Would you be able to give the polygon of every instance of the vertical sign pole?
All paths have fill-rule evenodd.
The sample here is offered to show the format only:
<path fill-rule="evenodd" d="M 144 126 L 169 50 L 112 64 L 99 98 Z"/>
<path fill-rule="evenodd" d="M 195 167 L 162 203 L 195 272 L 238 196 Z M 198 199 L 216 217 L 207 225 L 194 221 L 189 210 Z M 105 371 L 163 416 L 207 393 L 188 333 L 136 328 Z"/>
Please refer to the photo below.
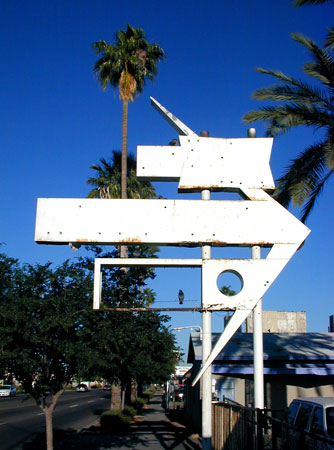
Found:
<path fill-rule="evenodd" d="M 263 355 L 263 340 L 262 317 L 262 298 L 257 304 L 253 310 L 253 341 L 254 363 L 254 407 L 257 409 L 264 409 L 264 396 Z M 261 250 L 259 246 L 254 246 L 252 249 L 252 259 L 261 259 Z M 256 433 L 256 446 L 257 450 L 262 437 L 257 434 L 262 433 L 257 426 Z M 260 416 L 257 413 L 256 420 L 258 421 Z"/>
<path fill-rule="evenodd" d="M 202 450 L 211 450 L 212 422 L 212 385 L 211 364 L 204 373 L 202 379 Z M 211 311 L 204 311 L 202 314 L 202 363 L 204 364 L 211 352 L 212 345 L 211 322 Z M 202 260 L 211 258 L 211 245 L 204 245 L 202 248 Z M 201 193 L 201 199 L 206 201 L 210 200 L 210 190 L 203 190 Z"/>
<path fill-rule="evenodd" d="M 254 372 L 254 407 L 257 409 L 264 409 L 264 387 L 263 364 L 263 340 L 262 317 L 262 298 L 253 309 L 253 332 Z M 252 246 L 252 259 L 256 260 L 261 259 L 261 248 L 258 246 Z M 251 127 L 248 131 L 248 138 L 256 138 L 256 129 Z M 257 436 L 258 427 L 256 430 L 256 449 L 260 441 L 258 434 Z M 257 421 L 259 417 L 257 414 Z"/>

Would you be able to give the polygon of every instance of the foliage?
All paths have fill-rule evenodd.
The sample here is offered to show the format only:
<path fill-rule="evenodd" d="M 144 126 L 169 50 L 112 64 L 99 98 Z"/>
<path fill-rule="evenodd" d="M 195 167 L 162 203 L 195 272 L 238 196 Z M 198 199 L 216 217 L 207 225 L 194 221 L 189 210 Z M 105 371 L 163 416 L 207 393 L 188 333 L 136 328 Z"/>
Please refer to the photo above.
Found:
<path fill-rule="evenodd" d="M 146 399 L 148 401 L 149 401 L 153 398 L 154 394 L 155 393 L 151 390 L 147 390 L 149 391 L 145 391 L 142 395 L 142 397 Z"/>
<path fill-rule="evenodd" d="M 147 403 L 147 399 L 145 399 L 141 397 L 137 397 L 136 402 L 136 407 L 139 409 L 143 408 L 143 406 Z"/>
<path fill-rule="evenodd" d="M 100 423 L 102 431 L 104 432 L 121 433 L 127 430 L 132 421 L 132 417 L 128 414 L 124 414 L 119 410 L 108 410 L 103 413 L 100 418 Z"/>
<path fill-rule="evenodd" d="M 137 313 L 108 310 L 101 310 L 96 312 L 91 318 L 92 322 L 87 326 L 86 337 L 86 346 L 95 350 L 97 356 L 90 358 L 91 365 L 86 364 L 86 370 L 92 375 L 100 375 L 111 383 L 120 382 L 123 388 L 129 386 L 134 378 L 140 385 L 147 382 L 164 381 L 173 370 L 174 364 L 175 338 L 165 325 L 169 318 L 150 311 Z"/>
<path fill-rule="evenodd" d="M 100 158 L 100 164 L 92 165 L 90 168 L 96 171 L 96 177 L 90 177 L 87 181 L 88 184 L 95 187 L 88 193 L 88 198 L 121 198 L 121 152 L 116 150 L 112 151 L 112 157 L 109 161 L 104 158 Z M 132 199 L 141 198 L 149 199 L 158 198 L 153 185 L 148 181 L 139 181 L 136 175 L 136 158 L 131 154 L 127 156 L 127 197 Z"/>
<path fill-rule="evenodd" d="M 119 87 L 120 98 L 123 104 L 122 121 L 122 146 L 121 169 L 121 199 L 127 198 L 127 146 L 128 124 L 128 102 L 134 100 L 134 96 L 142 91 L 146 79 L 153 80 L 157 73 L 157 63 L 165 57 L 163 49 L 157 44 L 150 44 L 146 41 L 144 31 L 139 28 L 134 28 L 127 24 L 127 29 L 118 31 L 114 45 L 108 44 L 104 41 L 98 41 L 93 44 L 93 48 L 100 57 L 94 66 L 94 70 L 98 77 L 101 87 L 105 90 L 109 85 L 115 88 Z M 126 248 L 124 245 L 121 250 L 122 256 L 126 256 Z"/>
<path fill-rule="evenodd" d="M 22 385 L 25 391 L 33 397 L 45 414 L 47 446 L 48 450 L 53 449 L 52 414 L 57 401 L 66 386 L 85 363 L 87 355 L 84 351 L 83 324 L 85 315 L 88 311 L 88 304 L 92 287 L 92 278 L 85 270 L 67 261 L 53 270 L 50 263 L 43 265 L 37 264 L 20 266 L 16 260 L 0 255 L 0 283 L 3 288 L 0 295 L 0 370 L 8 380 L 14 376 Z"/>
<path fill-rule="evenodd" d="M 334 3 L 334 1 L 332 0 L 294 0 L 294 6 L 312 5 L 314 4 L 333 3 Z"/>
<path fill-rule="evenodd" d="M 137 412 L 135 408 L 133 406 L 125 405 L 125 406 L 123 410 L 123 414 L 126 415 L 130 416 L 132 419 L 137 413 Z"/>
<path fill-rule="evenodd" d="M 95 187 L 88 193 L 88 198 L 104 198 L 109 199 L 121 197 L 121 171 L 122 167 L 121 160 L 121 152 L 114 150 L 112 157 L 109 161 L 103 158 L 100 159 L 101 164 L 92 165 L 91 168 L 96 171 L 96 176 L 88 178 L 87 183 Z M 136 199 L 142 198 L 147 199 L 160 198 L 156 193 L 153 185 L 148 181 L 139 181 L 136 175 L 136 158 L 131 154 L 127 156 L 127 198 Z M 157 246 L 150 246 L 144 245 L 138 246 L 136 245 L 128 248 L 129 253 L 128 256 L 137 257 L 154 257 L 159 250 Z M 151 269 L 136 268 L 135 272 L 143 281 L 143 274 L 147 274 L 146 278 L 153 276 L 154 271 Z M 92 250 L 96 252 L 103 252 L 96 247 Z M 121 248 L 118 246 L 118 254 Z M 120 255 L 110 255 L 110 257 Z M 123 269 L 121 272 L 124 273 Z"/>
<path fill-rule="evenodd" d="M 333 102 L 334 90 L 334 62 L 332 50 L 328 45 L 331 41 L 330 32 L 325 45 L 322 49 L 312 40 L 300 34 L 293 33 L 292 38 L 308 50 L 312 60 L 303 66 L 303 72 L 314 79 L 314 86 L 278 71 L 268 70 L 260 68 L 256 69 L 259 73 L 268 74 L 280 82 L 273 86 L 255 91 L 253 97 L 258 100 L 267 100 L 279 103 L 275 106 L 265 106 L 258 110 L 252 111 L 246 114 L 243 119 L 248 123 L 259 121 L 264 121 L 267 126 L 267 135 L 273 136 L 287 132 L 293 127 L 306 126 L 323 132 L 323 137 L 317 142 L 310 145 L 295 159 L 291 161 L 285 172 L 279 180 L 274 196 L 283 206 L 288 206 L 291 200 L 296 206 L 303 206 L 302 222 L 305 222 L 321 193 L 333 173 L 334 165 L 334 124 L 333 120 L 334 108 Z"/>
<path fill-rule="evenodd" d="M 92 279 L 81 269 L 71 264 L 67 261 L 53 271 L 50 263 L 43 265 L 26 265 L 21 267 L 11 259 L 1 254 L 1 265 L 2 269 L 7 265 L 7 270 L 2 270 L 0 279 L 2 284 L 7 284 L 7 288 L 1 292 L 0 315 L 0 332 L 2 371 L 14 375 L 22 384 L 26 392 L 30 394 L 40 405 L 48 406 L 47 398 L 50 392 L 52 396 L 61 391 L 77 372 L 83 358 L 81 347 L 81 332 L 80 328 L 81 316 L 90 303 L 90 292 L 92 285 Z M 7 279 L 11 276 L 10 285 Z"/>
<path fill-rule="evenodd" d="M 143 29 L 133 27 L 128 24 L 126 30 L 119 30 L 116 35 L 116 40 L 114 44 L 109 44 L 104 41 L 98 41 L 93 44 L 93 48 L 97 54 L 101 56 L 95 64 L 94 69 L 97 75 L 102 88 L 106 89 L 109 85 L 115 88 L 119 87 L 120 97 L 122 101 L 133 101 L 135 94 L 142 92 L 146 79 L 153 80 L 157 73 L 157 68 L 156 63 L 165 57 L 163 49 L 157 44 L 149 44 L 145 38 L 145 33 Z"/>
<path fill-rule="evenodd" d="M 20 265 L 17 260 L 0 253 L 0 375 L 6 375 L 8 380 L 13 376 L 21 382 L 26 392 L 33 397 L 43 410 L 46 416 L 47 428 L 52 430 L 52 413 L 58 398 L 70 381 L 76 377 L 89 379 L 99 377 L 118 382 L 125 386 L 134 378 L 140 383 L 166 379 L 173 369 L 175 344 L 174 337 L 165 325 L 169 318 L 150 311 L 143 313 L 120 312 L 104 309 L 96 312 L 92 310 L 92 278 L 93 258 L 79 258 L 74 264 L 67 261 L 53 269 L 50 263 L 43 265 Z M 153 301 L 154 295 L 145 285 L 146 274 L 130 270 L 125 273 L 117 270 L 104 276 L 106 296 L 103 300 L 105 305 L 115 305 L 120 299 L 125 300 L 127 305 L 148 305 Z M 97 247 L 96 252 L 101 255 L 102 250 Z"/>
<path fill-rule="evenodd" d="M 232 296 L 236 295 L 236 291 L 232 290 L 230 285 L 228 286 L 224 285 L 226 286 L 223 286 L 220 290 L 221 293 L 227 296 Z"/>
<path fill-rule="evenodd" d="M 118 306 L 121 301 L 123 306 L 129 306 L 129 302 L 126 299 L 126 293 L 130 294 L 132 299 L 137 298 L 137 306 L 148 306 L 154 302 L 154 294 L 149 289 L 145 288 L 145 279 L 154 278 L 154 272 L 153 268 L 137 267 L 126 272 L 122 269 L 104 269 L 103 277 L 104 281 L 103 291 L 104 297 L 110 300 L 105 302 L 107 306 Z M 94 165 L 90 167 L 96 171 L 96 176 L 88 179 L 87 183 L 94 187 L 87 196 L 90 198 L 120 198 L 121 186 L 121 152 L 114 150 L 111 160 L 100 159 L 101 165 Z M 136 160 L 132 154 L 127 157 L 127 196 L 132 199 L 141 198 L 150 199 L 158 197 L 152 184 L 147 181 L 139 181 L 136 175 Z M 128 247 L 128 256 L 133 257 L 156 257 L 156 253 L 160 250 L 155 246 L 142 245 L 138 246 Z M 120 247 L 117 247 L 117 253 L 112 252 L 102 255 L 102 249 L 96 247 L 92 249 L 98 257 L 118 257 L 120 252 Z M 113 286 L 113 292 L 123 293 L 122 299 L 118 298 L 116 300 L 111 292 L 106 290 L 106 286 Z M 137 294 L 140 292 L 143 303 L 139 302 Z M 122 285 L 122 289 L 114 290 L 118 282 L 118 287 Z M 114 301 L 110 301 L 113 297 Z"/>

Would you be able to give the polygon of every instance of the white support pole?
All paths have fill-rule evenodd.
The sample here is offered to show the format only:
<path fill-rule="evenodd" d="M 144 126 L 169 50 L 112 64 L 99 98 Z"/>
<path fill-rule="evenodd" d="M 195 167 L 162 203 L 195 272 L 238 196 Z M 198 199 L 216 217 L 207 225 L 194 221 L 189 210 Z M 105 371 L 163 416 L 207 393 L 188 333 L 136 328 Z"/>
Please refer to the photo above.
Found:
<path fill-rule="evenodd" d="M 262 409 L 264 408 L 264 389 L 263 366 L 263 341 L 262 318 L 262 298 L 254 308 L 253 313 L 253 339 L 254 361 L 254 407 Z M 259 246 L 253 246 L 252 249 L 252 259 L 261 259 L 261 250 Z"/>
<path fill-rule="evenodd" d="M 262 299 L 259 301 L 253 310 L 253 341 L 254 363 L 253 361 L 254 369 L 254 407 L 257 409 L 264 409 L 264 396 L 263 353 L 263 336 L 262 313 Z M 261 250 L 260 246 L 252 246 L 252 259 L 257 260 L 261 260 Z M 256 129 L 251 127 L 248 131 L 248 138 L 252 139 L 256 138 Z M 259 448 L 260 437 L 257 434 L 260 428 L 256 428 L 256 447 Z"/>
<path fill-rule="evenodd" d="M 202 379 L 202 450 L 211 450 L 212 424 L 212 383 L 211 364 L 204 373 Z M 202 364 L 204 364 L 211 352 L 212 344 L 211 321 L 211 312 L 206 311 L 202 313 Z M 211 246 L 207 245 L 202 247 L 202 259 L 211 259 Z M 201 199 L 206 201 L 210 200 L 210 190 L 203 190 L 201 193 Z"/>
<path fill-rule="evenodd" d="M 263 360 L 263 337 L 262 314 L 262 298 L 257 304 L 253 310 L 253 341 L 254 363 L 253 361 L 254 369 L 254 409 L 264 409 L 264 382 L 263 367 L 264 369 Z M 262 448 L 263 430 L 257 425 L 255 429 L 256 443 L 256 449 Z M 252 259 L 261 259 L 261 250 L 259 246 L 252 246 Z M 259 418 L 259 414 L 256 414 L 256 421 L 258 424 Z"/>

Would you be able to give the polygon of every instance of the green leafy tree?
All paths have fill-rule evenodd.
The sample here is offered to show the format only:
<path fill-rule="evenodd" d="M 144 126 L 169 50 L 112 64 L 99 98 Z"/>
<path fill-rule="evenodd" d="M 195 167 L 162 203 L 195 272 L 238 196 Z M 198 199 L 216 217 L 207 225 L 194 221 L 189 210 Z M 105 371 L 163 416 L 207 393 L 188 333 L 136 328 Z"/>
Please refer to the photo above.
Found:
<path fill-rule="evenodd" d="M 144 313 L 116 312 L 105 308 L 98 311 L 92 311 L 92 288 L 93 258 L 79 258 L 76 263 L 65 262 L 54 270 L 50 263 L 43 265 L 20 265 L 17 260 L 0 253 L 0 374 L 9 380 L 14 377 L 35 400 L 45 415 L 46 425 L 47 449 L 51 450 L 53 445 L 52 415 L 58 399 L 69 382 L 76 377 L 85 377 L 89 378 L 102 377 L 112 382 L 116 381 L 124 388 L 129 386 L 132 380 L 137 379 L 139 384 L 164 378 L 172 366 L 175 346 L 174 338 L 165 325 L 169 318 L 150 311 Z M 132 305 L 148 306 L 154 299 L 154 293 L 144 285 L 148 273 L 139 274 L 132 270 L 126 273 L 127 291 L 126 298 L 128 307 Z M 116 305 L 124 294 L 120 292 L 118 277 L 125 277 L 116 268 L 114 272 L 105 273 L 103 303 L 106 307 Z M 95 253 L 105 258 L 116 254 L 105 254 L 101 248 L 95 248 Z"/>
<path fill-rule="evenodd" d="M 267 126 L 266 135 L 273 136 L 284 133 L 295 127 L 304 126 L 312 128 L 316 131 L 321 131 L 322 137 L 316 142 L 307 147 L 297 158 L 292 160 L 286 170 L 278 181 L 274 196 L 282 205 L 288 206 L 291 201 L 296 205 L 303 207 L 302 216 L 303 223 L 307 219 L 319 196 L 332 175 L 334 167 L 334 106 L 333 102 L 334 94 L 334 61 L 328 38 L 324 48 L 320 48 L 315 42 L 301 34 L 292 33 L 292 38 L 308 50 L 312 60 L 303 65 L 303 72 L 314 79 L 314 86 L 278 71 L 264 69 L 260 68 L 256 69 L 259 73 L 270 75 L 280 82 L 268 88 L 259 89 L 253 93 L 253 97 L 258 100 L 267 100 L 278 103 L 274 106 L 265 106 L 260 109 L 247 113 L 243 118 L 246 123 L 264 121 Z"/>
<path fill-rule="evenodd" d="M 157 74 L 157 63 L 165 57 L 163 49 L 157 44 L 149 44 L 145 38 L 145 33 L 143 29 L 133 27 L 128 24 L 126 30 L 119 30 L 116 35 L 116 40 L 114 44 L 109 44 L 104 41 L 94 42 L 93 47 L 95 51 L 100 57 L 94 66 L 94 70 L 98 77 L 101 87 L 105 90 L 109 85 L 114 88 L 118 88 L 123 107 L 122 130 L 122 161 L 121 184 L 121 198 L 127 198 L 127 189 L 126 185 L 127 179 L 127 143 L 128 103 L 134 100 L 135 95 L 141 93 L 147 79 L 152 81 Z"/>
<path fill-rule="evenodd" d="M 125 401 L 130 403 L 131 389 L 135 380 L 140 393 L 142 383 L 149 383 L 153 380 L 166 379 L 171 372 L 175 361 L 174 356 L 175 347 L 174 338 L 164 324 L 170 319 L 152 312 L 116 312 L 109 308 L 124 307 L 148 307 L 154 302 L 155 296 L 154 292 L 146 286 L 147 280 L 155 276 L 153 269 L 145 267 L 133 267 L 125 271 L 120 268 L 103 268 L 101 312 L 97 312 L 103 319 L 93 326 L 87 327 L 94 330 L 94 334 L 90 337 L 91 347 L 96 347 L 98 355 L 103 352 L 104 356 L 92 366 L 92 370 L 113 384 L 113 391 L 111 407 L 118 408 L 120 404 L 118 385 L 125 394 Z M 111 160 L 100 158 L 100 163 L 90 167 L 95 171 L 95 176 L 88 179 L 88 184 L 93 187 L 88 196 L 92 198 L 121 198 L 121 152 L 113 151 Z M 127 158 L 127 197 L 133 199 L 158 197 L 151 182 L 139 181 L 136 176 L 136 159 L 130 154 Z M 142 245 L 128 247 L 128 256 L 133 257 L 154 257 L 159 249 L 153 246 Z M 99 247 L 91 248 L 97 257 L 113 257 L 118 256 L 119 250 L 108 252 Z M 86 258 L 86 264 L 92 269 L 94 261 L 90 258 Z"/>
<path fill-rule="evenodd" d="M 167 316 L 151 312 L 146 312 L 138 315 L 137 320 L 135 325 L 137 334 L 142 336 L 138 343 L 137 350 L 133 352 L 134 370 L 134 377 L 138 384 L 138 395 L 142 395 L 142 388 L 144 384 L 152 384 L 150 383 L 162 384 L 169 378 L 170 374 L 175 372 L 175 366 L 177 362 L 175 358 L 175 353 L 181 350 L 176 347 L 175 336 L 169 330 L 165 324 L 171 319 Z"/>
<path fill-rule="evenodd" d="M 86 363 L 87 355 L 83 353 L 84 344 L 82 325 L 85 314 L 91 314 L 91 303 L 90 292 L 92 288 L 92 278 L 83 270 L 68 262 L 64 263 L 56 269 L 52 269 L 50 264 L 42 265 L 26 265 L 22 267 L 14 260 L 1 254 L 0 261 L 0 284 L 7 286 L 0 296 L 0 357 L 2 373 L 9 379 L 14 376 L 22 385 L 25 391 L 33 397 L 45 415 L 47 450 L 53 449 L 52 415 L 58 399 L 67 385 Z"/>
<path fill-rule="evenodd" d="M 86 334 L 86 346 L 95 349 L 96 355 L 103 355 L 103 357 L 89 360 L 93 363 L 89 369 L 93 375 L 100 376 L 110 382 L 120 386 L 125 396 L 125 403 L 131 404 L 131 386 L 136 382 L 140 394 L 143 384 L 165 381 L 173 370 L 175 364 L 174 353 L 176 349 L 174 337 L 165 324 L 170 319 L 166 316 L 161 316 L 153 311 L 139 312 L 135 313 L 106 310 L 102 309 L 95 313 L 99 316 L 98 320 L 93 317 L 94 325 L 87 328 L 91 331 L 91 335 Z M 119 402 L 119 399 L 111 399 L 111 407 L 115 407 L 114 402 Z"/>
<path fill-rule="evenodd" d="M 223 286 L 220 290 L 221 293 L 227 296 L 232 296 L 236 295 L 236 291 L 232 290 L 230 285 L 228 286 L 224 285 L 226 286 Z"/>
<path fill-rule="evenodd" d="M 154 302 L 155 294 L 147 285 L 147 280 L 155 276 L 153 271 L 144 267 L 132 267 L 125 273 L 118 267 L 104 268 L 102 280 L 102 299 L 100 311 L 96 311 L 94 316 L 90 317 L 91 323 L 87 325 L 86 348 L 95 349 L 96 355 L 104 355 L 98 359 L 88 358 L 92 363 L 91 367 L 86 366 L 89 374 L 102 377 L 114 385 L 111 401 L 111 408 L 119 408 L 120 402 L 118 386 L 120 386 L 125 396 L 125 401 L 130 403 L 131 388 L 136 380 L 139 392 L 143 383 L 149 383 L 159 379 L 166 378 L 174 364 L 174 356 L 175 344 L 173 334 L 169 332 L 165 324 L 168 322 L 169 318 L 152 311 L 139 312 L 115 311 L 114 308 L 148 307 Z M 92 249 L 97 257 L 112 258 L 117 255 L 117 251 L 105 252 L 100 246 Z M 153 257 L 151 246 L 140 246 L 142 257 Z M 92 270 L 94 265 L 94 259 L 87 256 L 82 263 L 88 270 Z M 130 258 L 137 249 L 129 247 L 129 254 Z"/>

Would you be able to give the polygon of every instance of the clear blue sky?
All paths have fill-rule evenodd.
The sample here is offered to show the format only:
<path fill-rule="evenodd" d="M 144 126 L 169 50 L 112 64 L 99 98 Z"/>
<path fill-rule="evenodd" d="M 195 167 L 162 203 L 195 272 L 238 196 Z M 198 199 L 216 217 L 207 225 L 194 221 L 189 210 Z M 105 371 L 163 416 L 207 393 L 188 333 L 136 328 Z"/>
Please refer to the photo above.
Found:
<path fill-rule="evenodd" d="M 289 37 L 290 31 L 301 32 L 322 44 L 328 27 L 332 25 L 334 6 L 314 6 L 295 9 L 288 0 L 240 0 L 236 2 L 223 2 L 130 0 L 124 3 L 111 0 L 50 0 L 1 0 L 0 5 L 2 70 L 0 84 L 1 202 L 0 241 L 5 243 L 0 250 L 27 263 L 52 261 L 58 263 L 77 256 L 68 247 L 40 246 L 34 243 L 36 199 L 40 197 L 86 197 L 89 191 L 86 180 L 95 173 L 89 167 L 121 146 L 121 104 L 113 90 L 101 92 L 92 69 L 97 57 L 91 49 L 92 42 L 103 39 L 113 43 L 115 31 L 126 28 L 127 23 L 144 29 L 149 42 L 159 42 L 168 56 L 159 66 L 159 75 L 129 107 L 129 152 L 136 153 L 136 145 L 165 145 L 176 136 L 174 130 L 150 107 L 149 96 L 153 96 L 196 132 L 206 129 L 215 137 L 246 137 L 247 127 L 241 120 L 242 114 L 261 105 L 250 97 L 256 88 L 271 84 L 271 79 L 252 70 L 258 66 L 281 70 L 293 76 L 301 77 L 300 67 L 309 59 L 306 51 Z M 265 296 L 264 309 L 306 310 L 309 331 L 327 331 L 329 314 L 334 313 L 332 288 L 334 239 L 333 182 L 326 190 L 307 224 L 312 232 L 302 250 L 296 255 Z M 183 288 L 189 306 L 199 299 L 199 273 L 166 270 L 159 271 L 153 286 L 157 293 L 157 305 L 171 306 L 176 301 L 178 289 Z M 278 177 L 290 158 L 294 157 L 307 145 L 318 138 L 317 134 L 306 130 L 300 130 L 278 138 L 274 142 L 271 164 L 274 177 Z M 200 315 L 191 313 L 172 314 L 171 327 L 200 324 Z M 161 256 L 176 257 L 200 257 L 200 251 L 170 248 L 161 252 Z M 167 198 L 178 198 L 176 184 L 156 183 L 157 191 Z M 222 313 L 214 313 L 214 331 L 222 331 Z M 181 346 L 186 350 L 189 330 L 177 335 Z M 263 136 L 263 127 L 256 124 L 258 136 Z"/>

